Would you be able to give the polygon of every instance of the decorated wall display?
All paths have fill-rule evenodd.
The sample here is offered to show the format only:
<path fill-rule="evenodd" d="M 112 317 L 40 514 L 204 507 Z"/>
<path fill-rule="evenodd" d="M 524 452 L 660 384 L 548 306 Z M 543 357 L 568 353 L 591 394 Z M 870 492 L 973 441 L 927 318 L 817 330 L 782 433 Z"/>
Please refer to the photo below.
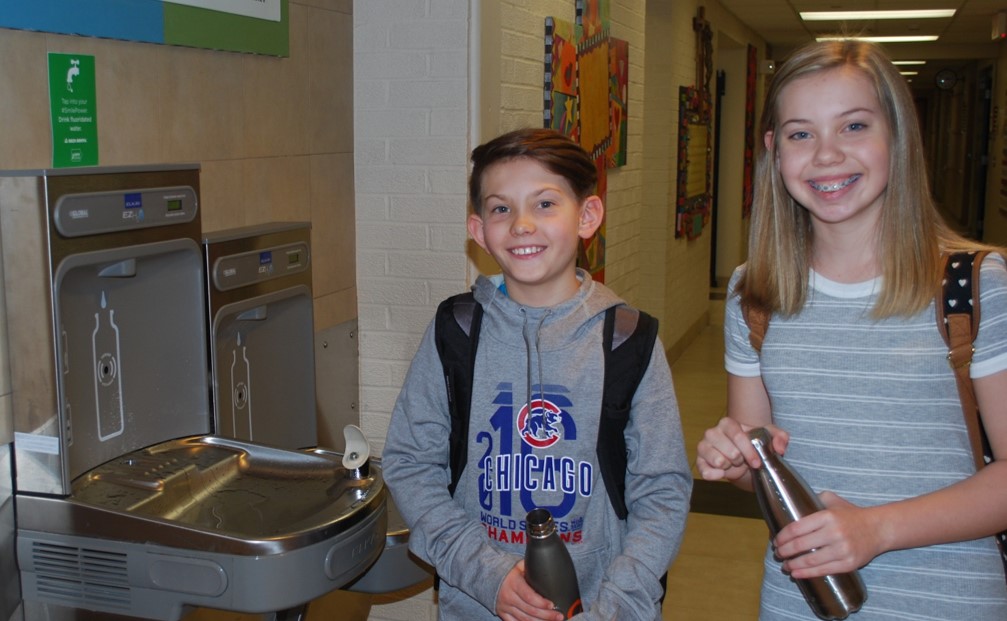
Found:
<path fill-rule="evenodd" d="M 0 27 L 173 45 L 289 57 L 289 33 L 288 0 L 87 0 L 0 0 Z"/>
<path fill-rule="evenodd" d="M 593 157 L 598 173 L 598 194 L 604 201 L 607 190 L 607 169 L 626 165 L 627 159 L 628 66 L 629 62 L 628 42 L 610 37 L 609 0 L 575 0 L 575 22 L 546 17 L 545 63 L 544 126 L 559 131 L 577 141 Z M 595 280 L 604 281 L 605 251 L 605 227 L 604 222 L 597 234 L 583 244 L 578 263 L 590 272 Z"/>
<path fill-rule="evenodd" d="M 712 74 L 712 32 L 709 22 L 705 20 L 705 9 L 700 7 L 692 23 L 697 35 L 696 72 L 696 86 L 681 86 L 679 96 L 678 154 L 678 168 L 676 210 L 676 237 L 685 237 L 690 240 L 698 238 L 709 220 L 712 204 L 713 155 L 712 150 L 712 105 L 710 85 Z"/>
<path fill-rule="evenodd" d="M 712 155 L 711 151 L 712 137 L 711 110 L 709 95 L 692 86 L 680 86 L 679 97 L 678 157 L 676 220 L 676 237 L 685 237 L 691 240 L 699 237 L 709 219 L 712 200 L 710 190 L 712 186 Z"/>
<path fill-rule="evenodd" d="M 753 203 L 754 188 L 753 181 L 754 173 L 755 117 L 757 69 L 757 61 L 756 48 L 748 44 L 747 51 L 746 76 L 745 111 L 744 125 L 745 129 L 743 166 L 742 205 L 742 219 L 750 216 Z"/>

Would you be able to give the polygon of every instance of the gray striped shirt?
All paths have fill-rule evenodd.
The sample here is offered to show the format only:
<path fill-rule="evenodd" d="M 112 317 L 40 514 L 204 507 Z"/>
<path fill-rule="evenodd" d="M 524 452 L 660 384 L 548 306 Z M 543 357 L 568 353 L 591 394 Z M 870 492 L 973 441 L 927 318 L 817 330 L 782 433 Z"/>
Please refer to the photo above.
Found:
<path fill-rule="evenodd" d="M 725 321 L 726 370 L 737 376 L 756 377 L 761 374 L 771 400 L 774 423 L 792 434 L 786 457 L 818 493 L 829 489 L 855 504 L 868 507 L 924 494 L 947 486 L 975 473 L 954 376 L 946 359 L 947 349 L 936 326 L 934 303 L 916 316 L 875 320 L 869 315 L 881 280 L 842 285 L 812 273 L 808 302 L 797 317 L 772 317 L 760 358 L 751 346 L 736 295 L 728 298 Z M 855 620 L 966 620 L 1007 619 L 1007 595 L 1003 567 L 992 536 L 979 540 L 885 553 L 860 570 L 868 589 L 868 601 Z M 983 377 L 1007 369 L 1007 271 L 1000 256 L 985 259 L 980 276 L 981 318 L 971 377 Z M 760 620 L 817 619 L 767 548 Z"/>

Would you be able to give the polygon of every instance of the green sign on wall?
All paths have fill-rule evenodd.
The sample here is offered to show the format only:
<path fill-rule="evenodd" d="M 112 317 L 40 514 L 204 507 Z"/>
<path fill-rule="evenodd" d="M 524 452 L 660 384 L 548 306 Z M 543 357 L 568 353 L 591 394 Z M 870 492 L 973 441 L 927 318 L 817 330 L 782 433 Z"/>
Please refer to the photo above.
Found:
<path fill-rule="evenodd" d="M 49 88 L 53 145 L 52 164 L 54 168 L 98 165 L 98 140 L 94 56 L 52 53 L 48 54 Z"/>

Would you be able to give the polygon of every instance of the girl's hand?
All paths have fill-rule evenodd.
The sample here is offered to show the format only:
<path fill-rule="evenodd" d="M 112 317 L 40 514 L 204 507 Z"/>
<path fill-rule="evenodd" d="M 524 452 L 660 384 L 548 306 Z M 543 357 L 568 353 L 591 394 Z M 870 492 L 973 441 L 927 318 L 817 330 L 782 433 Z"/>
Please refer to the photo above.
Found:
<path fill-rule="evenodd" d="M 505 577 L 498 594 L 496 605 L 496 614 L 504 621 L 563 621 L 565 615 L 554 610 L 550 601 L 537 593 L 526 581 L 524 577 L 524 560 L 520 560 Z"/>
<path fill-rule="evenodd" d="M 697 448 L 697 468 L 704 480 L 720 480 L 725 479 L 732 482 L 748 475 L 750 469 L 760 466 L 760 460 L 747 434 L 754 427 L 740 423 L 729 417 L 723 417 L 716 426 L 707 430 Z M 779 454 L 783 454 L 789 441 L 788 433 L 772 425 L 765 425 L 773 439 L 774 450 Z"/>
<path fill-rule="evenodd" d="M 789 525 L 781 530 L 773 542 L 777 557 L 784 560 L 783 570 L 794 578 L 801 579 L 850 572 L 864 566 L 884 550 L 882 526 L 874 518 L 874 512 L 869 508 L 858 507 L 831 492 L 823 492 L 820 496 L 826 508 Z"/>

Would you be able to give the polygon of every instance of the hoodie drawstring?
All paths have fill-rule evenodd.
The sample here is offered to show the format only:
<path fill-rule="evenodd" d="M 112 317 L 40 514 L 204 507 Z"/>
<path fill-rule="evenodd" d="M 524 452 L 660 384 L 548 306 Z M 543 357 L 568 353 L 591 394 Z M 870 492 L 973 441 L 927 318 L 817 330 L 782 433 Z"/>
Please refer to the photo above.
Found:
<path fill-rule="evenodd" d="M 526 347 L 527 364 L 526 369 L 526 406 L 530 412 L 532 408 L 532 357 L 536 355 L 538 362 L 538 373 L 539 397 L 540 403 L 544 402 L 544 383 L 542 358 L 540 350 L 540 340 L 541 328 L 551 311 L 545 311 L 534 330 L 533 336 L 529 327 L 527 310 L 521 308 L 524 318 L 524 323 L 522 331 Z M 534 336 L 534 344 L 531 337 Z"/>

